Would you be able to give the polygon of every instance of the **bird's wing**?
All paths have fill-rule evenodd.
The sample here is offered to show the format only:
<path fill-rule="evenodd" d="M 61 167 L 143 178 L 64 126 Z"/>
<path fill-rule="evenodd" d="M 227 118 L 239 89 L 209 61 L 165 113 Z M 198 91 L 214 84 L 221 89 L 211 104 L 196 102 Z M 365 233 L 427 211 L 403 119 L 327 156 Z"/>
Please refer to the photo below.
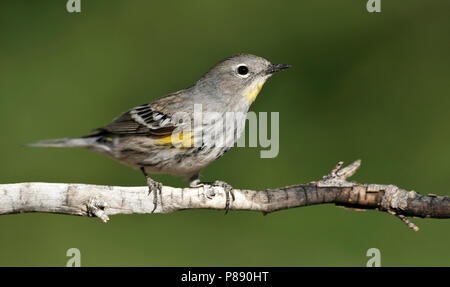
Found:
<path fill-rule="evenodd" d="M 128 135 L 132 134 L 143 135 L 150 135 L 161 136 L 170 134 L 176 127 L 171 121 L 170 115 L 157 110 L 150 104 L 145 104 L 134 108 L 120 116 L 107 125 L 95 130 L 101 133 L 107 132 L 107 133 Z"/>
<path fill-rule="evenodd" d="M 130 135 L 134 134 L 139 135 L 144 135 L 165 136 L 169 135 L 178 127 L 182 125 L 180 122 L 173 118 L 176 112 L 183 110 L 188 106 L 189 96 L 181 91 L 160 98 L 151 103 L 138 106 L 119 116 L 107 125 L 95 130 L 93 134 L 87 135 L 88 137 L 95 135 L 107 133 L 123 135 Z"/>

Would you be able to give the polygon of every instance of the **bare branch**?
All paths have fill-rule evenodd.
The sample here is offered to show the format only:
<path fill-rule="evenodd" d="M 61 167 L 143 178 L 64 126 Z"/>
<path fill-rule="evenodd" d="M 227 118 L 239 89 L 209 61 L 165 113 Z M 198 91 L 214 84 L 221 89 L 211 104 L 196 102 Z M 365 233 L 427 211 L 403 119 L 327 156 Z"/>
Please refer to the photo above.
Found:
<path fill-rule="evenodd" d="M 155 206 L 153 202 L 154 196 L 158 197 L 155 213 L 168 213 L 185 209 L 224 209 L 226 197 L 224 189 L 219 186 L 206 185 L 196 188 L 178 188 L 163 186 L 160 195 L 153 191 L 149 196 L 147 187 L 125 187 L 76 184 L 38 183 L 0 184 L 0 214 L 6 214 L 36 212 L 56 213 L 73 215 L 98 217 L 105 222 L 109 220 L 109 215 L 139 213 L 151 213 Z M 343 162 L 339 163 L 329 174 L 324 176 L 320 181 L 260 191 L 241 189 L 232 189 L 235 197 L 229 210 L 239 210 L 260 211 L 265 214 L 279 210 L 310 205 L 331 203 L 349 208 L 362 210 L 373 209 L 388 212 L 399 218 L 411 228 L 417 231 L 418 227 L 408 220 L 407 216 L 438 218 L 450 218 L 450 197 L 437 196 L 432 194 L 425 196 L 412 191 L 401 189 L 394 185 L 364 184 L 346 181 L 348 177 L 352 176 L 360 166 L 362 161 L 358 160 L 343 168 Z"/>

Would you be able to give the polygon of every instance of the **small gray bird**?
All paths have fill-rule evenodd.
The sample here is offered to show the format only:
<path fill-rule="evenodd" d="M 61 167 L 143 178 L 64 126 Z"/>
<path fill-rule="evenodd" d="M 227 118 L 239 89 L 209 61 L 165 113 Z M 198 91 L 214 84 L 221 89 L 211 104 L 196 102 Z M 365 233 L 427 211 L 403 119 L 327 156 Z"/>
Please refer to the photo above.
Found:
<path fill-rule="evenodd" d="M 84 147 L 107 155 L 132 167 L 141 169 L 147 180 L 150 192 L 154 191 L 154 209 L 157 205 L 157 196 L 161 191 L 162 185 L 149 177 L 148 173 L 165 173 L 184 176 L 189 180 L 191 187 L 200 186 L 199 174 L 202 169 L 221 156 L 233 146 L 244 130 L 246 120 L 245 115 L 265 82 L 273 73 L 290 67 L 285 64 L 272 64 L 266 59 L 250 54 L 237 54 L 218 63 L 205 74 L 193 85 L 185 89 L 165 96 L 151 103 L 136 107 L 119 116 L 110 123 L 81 138 L 69 138 L 41 141 L 30 144 L 30 146 L 49 147 Z M 226 191 L 226 212 L 230 206 L 230 195 L 234 199 L 231 186 L 221 181 L 214 181 L 212 185 L 221 185 Z M 234 113 L 239 116 L 233 117 L 233 124 L 224 124 L 226 116 Z M 196 115 L 202 119 L 196 123 Z"/>

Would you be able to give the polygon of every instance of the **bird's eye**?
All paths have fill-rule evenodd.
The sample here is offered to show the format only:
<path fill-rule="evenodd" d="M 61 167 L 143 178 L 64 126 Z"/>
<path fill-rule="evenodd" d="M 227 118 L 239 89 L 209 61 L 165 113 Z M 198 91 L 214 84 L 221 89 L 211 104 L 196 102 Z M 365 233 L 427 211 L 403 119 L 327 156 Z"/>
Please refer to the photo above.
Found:
<path fill-rule="evenodd" d="M 247 75 L 249 71 L 247 66 L 243 65 L 239 65 L 241 66 L 238 66 L 237 70 L 238 74 L 242 76 L 246 76 Z"/>

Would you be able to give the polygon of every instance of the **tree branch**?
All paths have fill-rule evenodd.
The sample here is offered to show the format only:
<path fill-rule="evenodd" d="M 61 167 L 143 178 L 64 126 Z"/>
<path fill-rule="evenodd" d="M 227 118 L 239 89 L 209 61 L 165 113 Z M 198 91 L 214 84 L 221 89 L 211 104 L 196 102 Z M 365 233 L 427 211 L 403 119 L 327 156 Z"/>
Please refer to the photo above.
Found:
<path fill-rule="evenodd" d="M 219 186 L 206 185 L 196 188 L 178 188 L 163 186 L 161 193 L 148 193 L 148 187 L 125 187 L 78 184 L 32 183 L 0 184 L 0 215 L 5 214 L 36 212 L 56 213 L 73 215 L 98 217 L 105 222 L 109 220 L 109 215 L 139 213 L 151 213 L 154 208 L 153 201 L 154 196 L 158 197 L 158 203 L 154 213 L 168 213 L 185 209 L 225 209 L 225 190 Z M 398 217 L 412 229 L 417 231 L 418 227 L 408 220 L 406 216 L 438 218 L 450 218 L 450 197 L 437 196 L 432 194 L 425 196 L 412 191 L 403 190 L 393 185 L 365 184 L 347 181 L 347 178 L 353 175 L 362 163 L 358 160 L 343 169 L 341 162 L 328 174 L 319 181 L 273 189 L 260 191 L 240 189 L 233 189 L 234 199 L 229 210 L 241 210 L 260 211 L 266 214 L 279 210 L 310 205 L 330 203 L 349 208 L 361 210 L 374 209 L 387 212 Z"/>

